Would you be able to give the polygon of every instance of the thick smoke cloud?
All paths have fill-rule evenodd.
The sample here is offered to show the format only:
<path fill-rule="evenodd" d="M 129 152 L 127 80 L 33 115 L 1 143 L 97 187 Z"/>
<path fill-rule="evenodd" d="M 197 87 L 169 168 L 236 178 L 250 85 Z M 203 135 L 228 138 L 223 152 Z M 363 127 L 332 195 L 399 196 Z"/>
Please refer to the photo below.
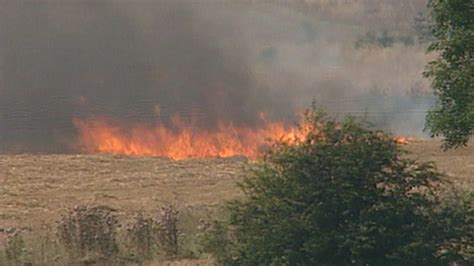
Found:
<path fill-rule="evenodd" d="M 332 25 L 326 21 L 312 17 L 281 4 L 253 4 L 209 1 L 46 1 L 25 1 L 1 0 L 0 5 L 0 151 L 57 152 L 69 151 L 65 143 L 76 135 L 71 118 L 99 114 L 124 120 L 168 123 L 172 114 L 179 114 L 186 119 L 198 120 L 197 126 L 213 128 L 220 119 L 250 126 L 258 126 L 258 112 L 265 111 L 274 119 L 290 120 L 296 109 L 304 107 L 315 97 L 324 101 L 328 109 L 337 112 L 331 101 L 350 98 L 375 88 L 405 90 L 415 86 L 426 87 L 419 76 L 426 57 L 415 48 L 407 51 L 398 48 L 381 54 L 355 51 L 352 44 L 356 35 L 364 30 Z M 344 105 L 360 108 L 360 103 Z M 370 99 L 365 108 L 374 104 Z M 391 60 L 403 62 L 394 64 Z"/>
<path fill-rule="evenodd" d="M 24 144 L 28 147 L 42 149 L 61 142 L 57 140 L 71 136 L 74 132 L 70 121 L 73 116 L 95 113 L 117 117 L 148 121 L 156 120 L 158 107 L 164 120 L 172 113 L 205 117 L 204 126 L 212 126 L 219 118 L 240 123 L 251 123 L 256 116 L 256 107 L 266 108 L 260 100 L 265 98 L 257 88 L 237 43 L 232 54 L 223 54 L 219 47 L 219 37 L 205 29 L 205 25 L 193 14 L 192 5 L 174 2 L 163 2 L 156 4 L 146 1 L 139 2 L 99 1 L 9 1 L 2 2 L 1 35 L 1 110 L 2 136 L 5 141 Z"/>

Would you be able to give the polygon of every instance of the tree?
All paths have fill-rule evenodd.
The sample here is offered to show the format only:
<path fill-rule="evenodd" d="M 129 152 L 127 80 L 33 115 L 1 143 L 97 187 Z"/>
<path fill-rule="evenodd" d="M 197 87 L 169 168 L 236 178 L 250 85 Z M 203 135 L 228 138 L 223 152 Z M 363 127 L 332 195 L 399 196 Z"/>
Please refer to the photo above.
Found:
<path fill-rule="evenodd" d="M 250 175 L 240 184 L 245 196 L 229 204 L 229 218 L 216 226 L 212 237 L 218 245 L 212 245 L 212 251 L 223 265 L 447 265 L 455 261 L 459 265 L 473 265 L 474 215 L 471 202 L 445 201 L 440 197 L 440 189 L 444 183 L 443 177 L 430 163 L 420 163 L 403 157 L 403 152 L 390 136 L 378 131 L 367 130 L 351 118 L 340 124 L 312 111 L 307 114 L 305 126 L 307 133 L 305 137 L 292 143 L 285 142 L 277 143 L 253 169 Z"/>
<path fill-rule="evenodd" d="M 474 132 L 474 0 L 430 0 L 431 15 L 434 23 L 432 31 L 433 31 L 434 40 L 427 50 L 439 54 L 436 60 L 429 63 L 424 75 L 432 79 L 432 86 L 438 98 L 437 106 L 427 115 L 427 128 L 433 136 L 444 136 L 445 140 L 443 146 L 447 148 L 465 146 Z"/>

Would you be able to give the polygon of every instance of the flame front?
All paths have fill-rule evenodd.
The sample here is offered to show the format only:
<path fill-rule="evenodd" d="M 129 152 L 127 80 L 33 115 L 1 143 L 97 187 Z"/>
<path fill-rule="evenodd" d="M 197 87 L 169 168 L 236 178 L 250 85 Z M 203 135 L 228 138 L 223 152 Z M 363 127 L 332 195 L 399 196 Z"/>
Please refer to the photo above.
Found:
<path fill-rule="evenodd" d="M 263 127 L 259 128 L 239 127 L 231 123 L 219 122 L 216 128 L 212 130 L 206 129 L 199 129 L 192 123 L 186 124 L 178 115 L 171 118 L 171 127 L 166 127 L 161 124 L 151 126 L 138 123 L 132 124 L 123 124 L 99 115 L 83 119 L 74 118 L 73 122 L 79 133 L 79 140 L 75 145 L 77 149 L 85 153 L 99 153 L 120 154 L 138 156 L 162 156 L 177 160 L 194 158 L 245 156 L 254 159 L 261 153 L 262 149 L 269 144 L 269 140 L 293 140 L 302 136 L 299 130 L 295 127 L 289 127 L 280 122 L 267 122 L 263 115 L 261 115 Z"/>

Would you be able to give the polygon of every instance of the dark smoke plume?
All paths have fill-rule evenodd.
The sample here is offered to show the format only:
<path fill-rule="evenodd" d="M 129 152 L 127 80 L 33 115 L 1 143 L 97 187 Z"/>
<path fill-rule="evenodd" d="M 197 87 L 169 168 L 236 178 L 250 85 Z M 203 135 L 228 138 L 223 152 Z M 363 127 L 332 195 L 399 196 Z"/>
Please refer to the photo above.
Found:
<path fill-rule="evenodd" d="M 237 41 L 232 55 L 224 55 L 218 45 L 220 40 L 191 12 L 192 5 L 175 2 L 162 2 L 154 5 L 152 1 L 138 2 L 139 12 L 152 11 L 147 21 L 140 23 L 128 12 L 136 2 L 87 1 L 8 1 L 1 4 L 1 91 L 0 106 L 1 136 L 5 142 L 25 145 L 29 148 L 42 150 L 54 144 L 62 145 L 59 140 L 74 134 L 71 117 L 89 112 L 116 117 L 148 121 L 157 120 L 156 111 L 158 107 L 166 124 L 167 114 L 200 115 L 205 118 L 204 126 L 212 127 L 218 119 L 251 124 L 256 117 L 256 107 L 265 109 L 264 92 L 257 87 Z"/>
<path fill-rule="evenodd" d="M 387 76 L 392 70 L 388 61 L 397 55 L 376 55 L 374 60 L 367 62 L 352 61 L 352 41 L 358 31 L 340 26 L 331 26 L 329 22 L 301 12 L 284 4 L 261 4 L 226 1 L 75 1 L 51 0 L 33 1 L 0 0 L 0 152 L 18 151 L 37 152 L 68 152 L 67 141 L 75 137 L 76 131 L 72 123 L 72 117 L 86 117 L 92 114 L 105 115 L 125 121 L 130 120 L 148 123 L 168 123 L 172 114 L 179 114 L 186 119 L 199 120 L 198 126 L 212 128 L 221 120 L 254 127 L 258 126 L 258 112 L 265 111 L 274 119 L 290 120 L 296 109 L 306 106 L 313 97 L 330 100 L 352 97 L 374 87 L 407 89 L 414 80 L 407 82 Z M 368 71 L 384 69 L 375 63 L 377 58 L 383 58 L 380 64 L 389 66 L 384 73 L 361 73 L 365 67 Z M 414 65 L 413 69 L 420 70 L 419 60 Z"/>

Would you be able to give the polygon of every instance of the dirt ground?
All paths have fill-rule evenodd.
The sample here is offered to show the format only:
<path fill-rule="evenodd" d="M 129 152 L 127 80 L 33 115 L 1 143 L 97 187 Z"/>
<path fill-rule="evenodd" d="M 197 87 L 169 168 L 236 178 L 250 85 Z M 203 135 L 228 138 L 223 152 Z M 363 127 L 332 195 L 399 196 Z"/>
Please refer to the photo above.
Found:
<path fill-rule="evenodd" d="M 140 210 L 145 211 L 152 210 L 171 203 L 189 208 L 215 205 L 239 195 L 239 191 L 235 186 L 235 181 L 241 179 L 245 168 L 245 158 L 175 161 L 160 158 L 132 157 L 98 155 L 0 155 L 0 231 L 10 227 L 29 226 L 51 223 L 69 207 L 89 202 L 109 205 L 125 216 Z M 413 156 L 422 160 L 436 162 L 440 170 L 446 173 L 457 184 L 474 191 L 474 147 L 444 152 L 439 150 L 440 143 L 436 141 L 414 141 L 406 146 Z"/>
<path fill-rule="evenodd" d="M 445 151 L 440 150 L 441 142 L 432 140 L 428 141 L 415 141 L 405 146 L 406 149 L 411 153 L 411 157 L 420 161 L 429 161 L 434 162 L 439 170 L 449 177 L 450 180 L 458 187 L 465 190 L 474 191 L 474 143 L 471 142 L 470 146 L 463 148 Z"/>

